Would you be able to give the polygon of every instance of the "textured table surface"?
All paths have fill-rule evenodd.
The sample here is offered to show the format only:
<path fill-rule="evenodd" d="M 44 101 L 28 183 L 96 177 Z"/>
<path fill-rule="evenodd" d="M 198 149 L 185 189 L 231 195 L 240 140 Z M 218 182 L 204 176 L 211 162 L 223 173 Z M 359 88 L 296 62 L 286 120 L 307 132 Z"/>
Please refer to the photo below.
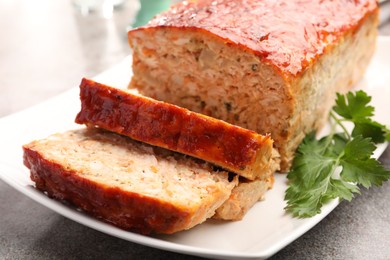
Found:
<path fill-rule="evenodd" d="M 134 11 L 129 1 L 122 9 L 116 11 L 112 19 L 105 19 L 97 15 L 82 16 L 73 7 L 70 0 L 39 0 L 35 1 L 23 0 L 8 1 L 0 0 L 0 86 L 1 90 L 0 117 L 5 116 L 41 102 L 66 90 L 77 86 L 82 76 L 91 77 L 115 64 L 131 53 L 126 40 L 126 28 L 134 15 Z M 63 217 L 26 197 L 0 180 L 0 259 L 200 259 L 198 258 L 154 249 L 115 238 L 86 227 Z M 352 203 L 343 202 L 327 217 L 308 232 L 275 255 L 271 259 L 390 259 L 390 181 L 381 187 L 363 191 Z M 390 168 L 390 149 L 387 149 L 380 160 Z M 390 24 L 380 26 L 380 33 L 390 35 Z"/>

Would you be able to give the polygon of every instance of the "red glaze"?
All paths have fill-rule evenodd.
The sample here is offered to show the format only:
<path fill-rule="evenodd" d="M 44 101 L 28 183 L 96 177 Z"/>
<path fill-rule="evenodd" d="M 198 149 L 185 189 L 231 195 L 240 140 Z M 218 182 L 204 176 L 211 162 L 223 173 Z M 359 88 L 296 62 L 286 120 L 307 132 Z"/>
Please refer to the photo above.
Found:
<path fill-rule="evenodd" d="M 193 156 L 213 163 L 251 179 L 268 174 L 269 163 L 265 165 L 257 161 L 258 157 L 264 157 L 266 162 L 271 160 L 272 142 L 269 136 L 262 136 L 252 131 L 241 128 L 213 118 L 202 115 L 174 105 L 140 96 L 137 96 L 125 91 L 100 84 L 91 80 L 83 79 L 80 88 L 81 110 L 75 119 L 77 123 L 97 126 L 132 138 L 136 140 Z"/>
<path fill-rule="evenodd" d="M 320 55 L 325 51 L 327 46 L 335 41 L 347 31 L 354 31 L 368 14 L 378 11 L 378 4 L 376 0 L 287 0 L 283 1 L 273 0 L 200 0 L 198 1 L 185 1 L 176 5 L 166 12 L 156 17 L 145 27 L 139 29 L 159 27 L 189 28 L 207 31 L 223 39 L 228 43 L 235 44 L 247 49 L 274 65 L 282 72 L 288 75 L 296 75 L 300 73 Z"/>

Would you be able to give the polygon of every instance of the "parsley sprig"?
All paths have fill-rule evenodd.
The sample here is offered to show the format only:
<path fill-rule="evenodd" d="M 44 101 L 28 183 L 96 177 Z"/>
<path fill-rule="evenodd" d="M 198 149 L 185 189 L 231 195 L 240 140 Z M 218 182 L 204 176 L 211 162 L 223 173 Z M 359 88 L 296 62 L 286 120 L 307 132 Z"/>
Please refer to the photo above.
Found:
<path fill-rule="evenodd" d="M 287 175 L 290 184 L 284 196 L 287 202 L 286 211 L 299 218 L 311 217 L 321 212 L 322 206 L 331 200 L 337 198 L 351 201 L 355 194 L 360 194 L 359 184 L 368 189 L 371 185 L 379 186 L 390 177 L 390 171 L 386 170 L 380 162 L 372 157 L 378 143 L 390 141 L 390 130 L 385 126 L 373 120 L 374 107 L 370 106 L 371 97 L 361 90 L 354 93 L 350 92 L 344 95 L 337 94 L 336 104 L 330 113 L 331 133 L 317 140 L 315 133 L 308 134 L 301 143 L 297 150 L 291 171 Z M 348 126 L 351 122 L 353 127 L 352 131 L 348 131 Z M 341 128 L 341 132 L 337 132 L 337 127 Z"/>

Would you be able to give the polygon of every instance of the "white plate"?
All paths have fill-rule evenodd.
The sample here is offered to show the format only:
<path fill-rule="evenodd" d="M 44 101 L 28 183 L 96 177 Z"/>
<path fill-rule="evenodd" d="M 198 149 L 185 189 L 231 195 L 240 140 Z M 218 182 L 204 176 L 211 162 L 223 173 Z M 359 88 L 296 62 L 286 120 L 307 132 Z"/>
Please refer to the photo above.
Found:
<path fill-rule="evenodd" d="M 29 177 L 29 171 L 22 165 L 22 145 L 34 139 L 43 138 L 53 133 L 79 127 L 73 122 L 76 114 L 79 110 L 78 88 L 76 87 L 62 95 L 19 113 L 0 119 L 0 128 L 2 132 L 0 139 L 0 178 L 19 191 L 47 207 L 68 218 L 95 229 L 114 236 L 137 243 L 166 250 L 205 257 L 224 259 L 248 258 L 268 258 L 310 229 L 320 221 L 338 205 L 338 201 L 333 201 L 324 207 L 321 214 L 309 219 L 295 219 L 283 211 L 285 204 L 283 200 L 286 187 L 286 175 L 277 175 L 273 189 L 267 193 L 265 201 L 256 204 L 248 213 L 242 221 L 234 222 L 220 222 L 211 220 L 190 230 L 171 235 L 166 235 L 150 237 L 124 231 L 100 221 L 96 220 L 73 208 L 48 198 L 42 193 L 34 189 Z M 363 80 L 358 84 L 357 88 L 364 88 L 373 98 L 373 104 L 377 110 L 376 119 L 386 124 L 390 124 L 390 119 L 387 113 L 389 106 L 390 89 L 388 85 L 390 81 L 390 38 L 381 37 L 379 40 L 376 54 Z M 130 77 L 130 58 L 126 58 L 123 62 L 95 78 L 99 82 L 125 87 Z M 380 155 L 386 147 L 382 144 L 376 155 Z"/>

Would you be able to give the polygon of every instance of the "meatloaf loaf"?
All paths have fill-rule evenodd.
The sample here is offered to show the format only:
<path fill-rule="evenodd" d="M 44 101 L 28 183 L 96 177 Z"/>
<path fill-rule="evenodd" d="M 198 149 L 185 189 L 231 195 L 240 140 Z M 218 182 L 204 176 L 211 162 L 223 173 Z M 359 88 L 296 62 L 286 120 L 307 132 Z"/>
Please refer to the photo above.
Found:
<path fill-rule="evenodd" d="M 230 178 L 227 172 L 214 170 L 210 164 L 159 148 L 140 143 L 125 137 L 97 129 L 80 129 L 54 135 L 45 139 L 32 142 L 24 146 L 24 163 L 31 171 L 31 178 L 36 184 L 36 188 L 45 192 L 50 196 L 59 199 L 68 201 L 96 217 L 100 218 L 121 228 L 143 233 L 171 233 L 190 228 L 213 216 L 217 208 L 227 200 L 237 183 L 237 178 Z"/>
<path fill-rule="evenodd" d="M 258 179 L 267 180 L 275 170 L 273 156 L 273 142 L 269 136 L 260 135 L 256 133 L 207 116 L 202 115 L 177 106 L 145 97 L 132 94 L 127 91 L 101 84 L 87 79 L 83 79 L 80 86 L 81 109 L 76 118 L 77 123 L 100 127 L 132 138 L 137 140 L 196 157 L 215 164 L 251 180 Z"/>
<path fill-rule="evenodd" d="M 377 34 L 378 4 L 376 0 L 344 1 L 318 0 L 307 1 L 297 0 L 280 1 L 268 0 L 200 0 L 196 1 L 184 1 L 174 6 L 169 10 L 157 16 L 145 26 L 128 31 L 128 38 L 133 51 L 133 77 L 129 87 L 137 88 L 142 94 L 187 108 L 194 111 L 206 114 L 263 134 L 270 133 L 281 155 L 283 171 L 287 171 L 291 164 L 295 150 L 307 132 L 319 129 L 323 125 L 335 98 L 335 92 L 345 92 L 361 78 L 373 53 Z"/>

